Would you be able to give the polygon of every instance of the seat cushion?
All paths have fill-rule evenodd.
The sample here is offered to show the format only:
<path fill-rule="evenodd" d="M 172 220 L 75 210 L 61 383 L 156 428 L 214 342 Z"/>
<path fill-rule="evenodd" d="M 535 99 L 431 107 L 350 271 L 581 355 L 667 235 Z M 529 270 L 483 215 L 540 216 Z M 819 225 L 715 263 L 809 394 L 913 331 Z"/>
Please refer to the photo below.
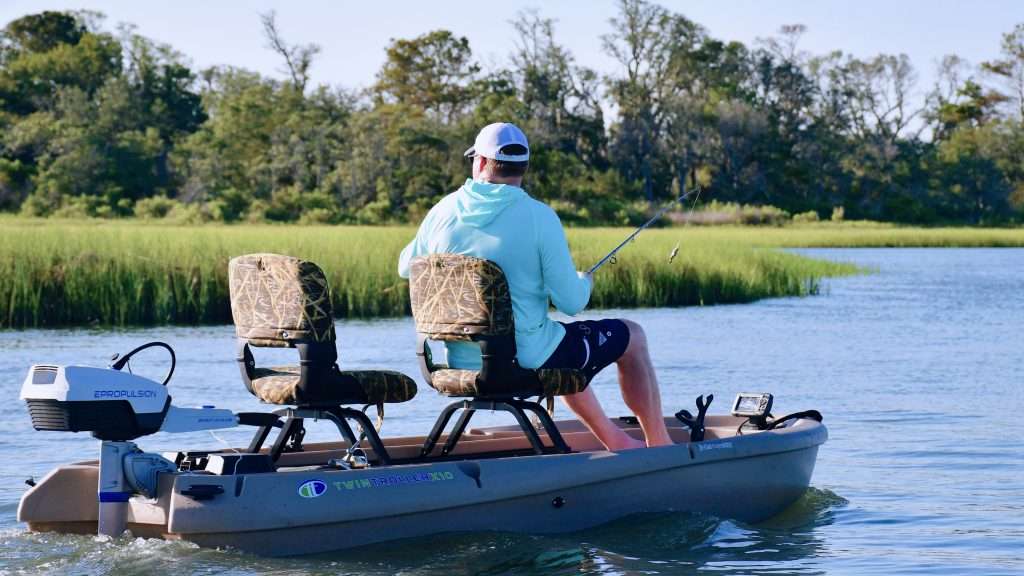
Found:
<path fill-rule="evenodd" d="M 557 396 L 573 394 L 583 391 L 589 385 L 585 374 L 579 370 L 559 369 L 540 369 L 535 371 L 540 383 L 540 387 L 526 385 L 518 396 Z M 489 395 L 486 390 L 481 390 L 477 378 L 479 372 L 474 370 L 446 369 L 438 369 L 431 374 L 431 385 L 439 392 L 447 396 L 462 397 L 477 397 Z"/>
<path fill-rule="evenodd" d="M 252 380 L 253 393 L 261 400 L 268 403 L 289 405 L 304 404 L 363 404 L 396 403 L 408 401 L 415 396 L 417 389 L 415 382 L 407 376 L 399 372 L 370 370 L 364 371 L 341 371 L 335 370 L 329 373 L 330 383 L 318 382 L 318 390 L 325 391 L 311 397 L 298 388 L 300 370 L 298 366 L 255 368 Z"/>

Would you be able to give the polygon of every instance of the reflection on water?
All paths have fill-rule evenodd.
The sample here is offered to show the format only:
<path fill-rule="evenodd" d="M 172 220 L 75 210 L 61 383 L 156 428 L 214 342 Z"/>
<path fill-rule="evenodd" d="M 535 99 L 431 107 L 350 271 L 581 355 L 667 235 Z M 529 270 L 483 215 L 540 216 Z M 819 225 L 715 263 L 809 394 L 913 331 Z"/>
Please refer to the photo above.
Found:
<path fill-rule="evenodd" d="M 749 525 L 689 514 L 638 515 L 579 533 L 545 537 L 496 533 L 445 535 L 305 558 L 267 559 L 231 551 L 201 549 L 186 543 L 26 533 L 14 518 L 26 477 L 39 478 L 59 463 L 95 457 L 97 445 L 89 436 L 34 432 L 17 391 L 28 365 L 35 362 L 105 364 L 110 355 L 149 340 L 168 340 L 178 351 L 179 367 L 170 389 L 177 405 L 215 404 L 241 412 L 259 408 L 238 380 L 231 327 L 0 332 L 0 457 L 0 574 L 367 574 L 384 576 L 434 574 L 836 574 L 929 573 L 995 575 L 1024 573 L 1021 545 L 1024 540 L 1024 444 L 1016 440 L 1024 398 L 1020 329 L 1024 324 L 1024 249 L 1000 250 L 813 250 L 812 255 L 851 261 L 876 269 L 876 274 L 833 281 L 825 296 L 706 308 L 619 311 L 645 326 L 662 388 L 666 412 L 690 408 L 697 394 L 716 393 L 712 413 L 726 412 L 732 395 L 741 391 L 773 391 L 779 414 L 814 408 L 823 412 L 831 440 L 820 449 L 811 491 L 788 511 L 764 524 Z M 412 321 L 339 322 L 340 357 L 348 369 L 387 367 L 416 375 Z M 416 400 L 389 408 L 384 435 L 423 434 L 447 401 L 423 386 Z M 249 431 L 224 430 L 216 434 L 154 435 L 141 443 L 149 451 L 247 444 Z M 613 374 L 607 370 L 591 384 L 611 414 L 626 414 Z M 155 377 L 163 373 L 164 365 L 155 354 L 151 363 L 137 362 L 137 369 Z M 509 424 L 502 416 L 480 413 L 476 425 Z M 268 364 L 293 361 L 293 351 L 272 351 Z M 324 438 L 329 427 L 311 429 L 310 442 Z"/>

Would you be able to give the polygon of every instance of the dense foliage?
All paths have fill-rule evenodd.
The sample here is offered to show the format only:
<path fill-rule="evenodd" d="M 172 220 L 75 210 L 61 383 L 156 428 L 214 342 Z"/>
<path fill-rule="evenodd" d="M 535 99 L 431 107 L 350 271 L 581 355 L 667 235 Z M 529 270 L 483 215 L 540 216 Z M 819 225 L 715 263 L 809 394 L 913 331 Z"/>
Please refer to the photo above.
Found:
<path fill-rule="evenodd" d="M 374 85 L 358 90 L 309 85 L 309 73 L 319 51 L 315 45 L 288 44 L 278 33 L 273 13 L 262 16 L 268 47 L 282 57 L 286 79 L 279 80 L 227 65 L 195 71 L 181 55 L 122 26 L 116 34 L 105 30 L 95 12 L 45 12 L 16 19 L 0 30 L 0 209 L 34 215 L 172 218 L 182 221 L 280 221 L 373 223 L 416 221 L 434 202 L 460 184 L 469 169 L 461 154 L 481 125 L 502 119 L 519 123 L 532 139 L 532 164 L 527 186 L 532 194 L 553 204 L 567 222 L 624 223 L 636 220 L 648 202 L 668 199 L 697 180 L 720 202 L 774 206 L 807 220 L 830 217 L 915 222 L 999 223 L 1020 220 L 1024 208 L 1024 23 L 1004 35 L 1001 53 L 976 68 L 949 55 L 926 99 L 915 98 L 915 72 L 906 55 L 883 55 L 863 60 L 844 54 L 810 55 L 798 49 L 802 26 L 784 27 L 779 36 L 751 46 L 714 39 L 698 23 L 644 0 L 623 0 L 602 42 L 619 67 L 606 77 L 579 65 L 557 40 L 553 22 L 527 11 L 514 23 L 519 45 L 502 69 L 483 71 L 466 40 L 441 29 L 391 43 Z"/>

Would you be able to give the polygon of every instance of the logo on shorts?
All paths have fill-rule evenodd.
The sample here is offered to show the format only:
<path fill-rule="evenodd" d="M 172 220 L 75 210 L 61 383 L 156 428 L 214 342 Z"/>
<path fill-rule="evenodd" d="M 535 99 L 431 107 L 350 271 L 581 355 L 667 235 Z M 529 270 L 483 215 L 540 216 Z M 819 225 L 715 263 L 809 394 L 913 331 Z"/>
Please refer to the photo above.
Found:
<path fill-rule="evenodd" d="M 607 339 L 607 338 L 604 333 L 600 332 L 598 334 L 598 347 L 602 346 L 606 343 Z"/>
<path fill-rule="evenodd" d="M 299 496 L 303 498 L 315 498 L 324 494 L 327 490 L 327 486 L 322 480 L 310 480 L 300 484 L 297 491 Z"/>

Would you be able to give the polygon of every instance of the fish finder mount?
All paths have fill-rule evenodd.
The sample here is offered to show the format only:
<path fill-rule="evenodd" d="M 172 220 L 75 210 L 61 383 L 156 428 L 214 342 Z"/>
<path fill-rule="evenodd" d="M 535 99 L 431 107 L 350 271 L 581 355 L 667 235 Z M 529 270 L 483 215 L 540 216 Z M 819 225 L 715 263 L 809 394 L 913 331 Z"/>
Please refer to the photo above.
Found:
<path fill-rule="evenodd" d="M 741 427 L 750 427 L 759 430 L 765 430 L 770 428 L 768 420 L 771 416 L 771 410 L 773 402 L 773 396 L 769 393 L 753 393 L 741 392 L 735 397 L 731 412 L 733 416 L 747 418 L 747 420 Z"/>

